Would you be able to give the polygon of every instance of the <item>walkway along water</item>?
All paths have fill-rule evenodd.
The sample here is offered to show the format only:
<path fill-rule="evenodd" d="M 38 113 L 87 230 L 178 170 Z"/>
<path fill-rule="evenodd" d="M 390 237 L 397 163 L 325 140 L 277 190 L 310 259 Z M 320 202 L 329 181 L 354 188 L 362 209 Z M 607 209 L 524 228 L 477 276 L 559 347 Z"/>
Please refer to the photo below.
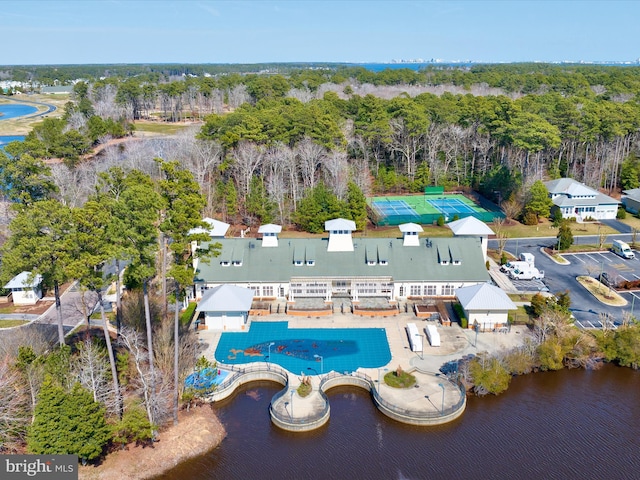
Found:
<path fill-rule="evenodd" d="M 282 384 L 285 388 L 273 396 L 269 409 L 272 423 L 285 430 L 295 432 L 306 432 L 320 427 L 328 422 L 330 415 L 330 407 L 326 392 L 332 388 L 340 386 L 356 386 L 370 392 L 373 402 L 382 413 L 395 420 L 406 424 L 423 426 L 438 425 L 455 420 L 464 412 L 466 405 L 466 393 L 463 386 L 453 382 L 443 375 L 423 373 L 415 369 L 411 372 L 416 378 L 417 382 L 413 387 L 406 389 L 393 388 L 383 384 L 378 385 L 366 374 L 359 372 L 345 373 L 331 372 L 323 376 L 311 376 L 312 392 L 304 398 L 297 393 L 298 386 L 291 379 L 292 375 L 281 367 L 267 363 L 258 363 L 244 368 L 232 367 L 232 372 L 206 399 L 210 401 L 219 401 L 232 395 L 238 387 L 250 382 L 268 380 Z M 438 390 L 433 389 L 434 381 Z"/>

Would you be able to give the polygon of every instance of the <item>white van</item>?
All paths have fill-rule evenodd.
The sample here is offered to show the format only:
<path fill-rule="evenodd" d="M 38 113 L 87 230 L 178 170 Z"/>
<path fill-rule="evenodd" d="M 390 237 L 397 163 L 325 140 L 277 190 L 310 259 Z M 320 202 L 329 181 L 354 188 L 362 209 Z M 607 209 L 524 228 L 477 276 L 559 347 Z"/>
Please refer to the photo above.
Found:
<path fill-rule="evenodd" d="M 523 261 L 510 261 L 500 267 L 501 272 L 507 273 L 507 274 L 515 269 L 526 269 L 531 267 L 527 262 Z"/>
<path fill-rule="evenodd" d="M 533 254 L 531 253 L 526 252 L 522 252 L 519 256 L 520 260 L 527 263 L 532 269 L 535 265 L 535 258 Z"/>
<path fill-rule="evenodd" d="M 539 270 L 535 268 L 515 269 L 509 272 L 509 276 L 513 279 L 520 280 L 525 280 L 540 279 L 544 278 L 544 271 Z"/>
<path fill-rule="evenodd" d="M 616 254 L 623 258 L 628 259 L 632 259 L 636 257 L 633 252 L 630 248 L 628 244 L 620 240 L 614 240 L 612 246 L 611 251 Z"/>

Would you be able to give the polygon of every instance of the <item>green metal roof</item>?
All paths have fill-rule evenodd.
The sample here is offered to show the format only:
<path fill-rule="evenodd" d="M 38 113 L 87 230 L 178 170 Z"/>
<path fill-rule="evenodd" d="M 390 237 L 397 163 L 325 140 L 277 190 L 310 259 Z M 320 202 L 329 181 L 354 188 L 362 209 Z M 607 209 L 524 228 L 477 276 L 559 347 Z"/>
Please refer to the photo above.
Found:
<path fill-rule="evenodd" d="M 354 250 L 347 252 L 327 252 L 328 238 L 316 239 L 280 239 L 277 247 L 261 248 L 261 240 L 246 238 L 217 239 L 222 246 L 221 255 L 210 260 L 208 264 L 201 262 L 196 273 L 195 283 L 289 282 L 294 277 L 354 278 L 371 277 L 390 277 L 397 282 L 422 281 L 453 282 L 488 281 L 489 277 L 483 258 L 480 239 L 475 237 L 455 237 L 451 238 L 432 238 L 429 243 L 422 237 L 419 246 L 403 246 L 403 240 L 395 238 L 353 238 Z M 222 266 L 220 262 L 231 257 L 242 259 L 242 265 Z M 305 253 L 313 252 L 314 266 L 304 263 Z M 375 258 L 378 262 L 386 259 L 387 265 L 368 265 L 367 260 Z M 302 265 L 293 265 L 296 258 L 302 260 Z M 446 259 L 447 265 L 440 264 Z M 452 264 L 457 259 L 460 264 Z"/>

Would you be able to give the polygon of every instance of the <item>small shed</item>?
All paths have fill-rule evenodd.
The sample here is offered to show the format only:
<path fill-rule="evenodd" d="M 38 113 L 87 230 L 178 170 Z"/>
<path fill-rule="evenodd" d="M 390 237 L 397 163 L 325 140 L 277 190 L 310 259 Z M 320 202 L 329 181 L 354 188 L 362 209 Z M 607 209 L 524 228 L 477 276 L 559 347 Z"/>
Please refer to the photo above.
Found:
<path fill-rule="evenodd" d="M 481 331 L 489 331 L 508 325 L 508 311 L 518 309 L 515 305 L 502 289 L 487 283 L 475 285 L 456 289 L 455 293 L 463 309 L 468 320 L 468 325 L 471 329 L 476 322 Z"/>
<path fill-rule="evenodd" d="M 24 271 L 11 279 L 4 287 L 6 289 L 10 289 L 12 293 L 12 297 L 14 305 L 35 305 L 42 297 L 42 288 L 41 290 L 42 276 L 39 274 L 33 275 L 32 272 Z"/>
<path fill-rule="evenodd" d="M 225 284 L 206 290 L 197 306 L 196 311 L 203 313 L 203 317 L 199 321 L 209 329 L 221 331 L 242 331 L 246 326 L 254 295 L 253 290 L 233 285 L 229 285 Z"/>

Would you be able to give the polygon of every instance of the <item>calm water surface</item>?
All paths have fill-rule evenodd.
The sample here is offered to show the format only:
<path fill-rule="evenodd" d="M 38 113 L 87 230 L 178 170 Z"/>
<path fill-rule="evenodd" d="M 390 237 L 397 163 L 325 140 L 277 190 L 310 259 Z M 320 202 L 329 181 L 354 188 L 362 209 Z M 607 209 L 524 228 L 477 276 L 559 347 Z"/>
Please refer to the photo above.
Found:
<path fill-rule="evenodd" d="M 33 106 L 29 105 L 21 104 L 0 104 L 0 121 L 18 117 L 35 113 L 37 112 L 37 108 Z"/>
<path fill-rule="evenodd" d="M 516 479 L 640 479 L 640 372 L 608 365 L 597 371 L 573 370 L 530 375 L 514 379 L 507 393 L 497 397 L 470 398 L 467 409 L 462 418 L 446 426 L 431 428 L 410 427 L 394 422 L 378 412 L 366 392 L 353 388 L 330 389 L 331 417 L 329 424 L 317 431 L 305 435 L 283 432 L 271 424 L 268 412 L 270 398 L 282 388 L 272 383 L 253 384 L 242 390 L 233 398 L 214 407 L 229 434 L 219 447 L 208 454 L 181 465 L 161 478 L 172 479 Z"/>

